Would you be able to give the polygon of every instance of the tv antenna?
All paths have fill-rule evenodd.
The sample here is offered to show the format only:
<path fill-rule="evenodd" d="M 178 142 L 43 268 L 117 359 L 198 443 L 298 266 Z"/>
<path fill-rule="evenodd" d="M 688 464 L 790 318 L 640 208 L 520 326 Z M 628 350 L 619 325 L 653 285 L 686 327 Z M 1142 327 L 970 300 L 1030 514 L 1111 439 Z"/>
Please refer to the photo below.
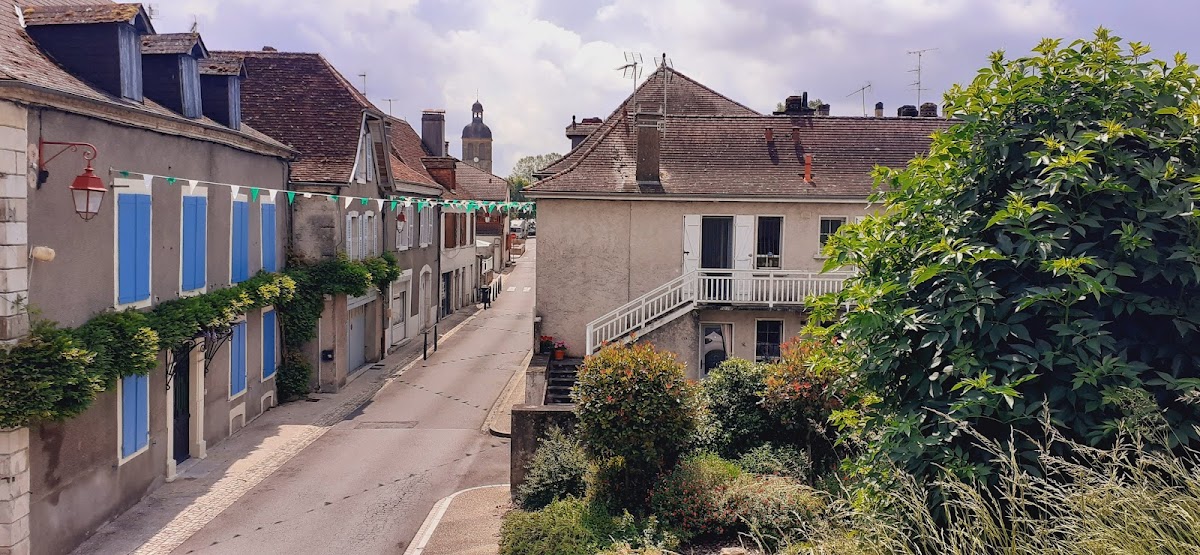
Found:
<path fill-rule="evenodd" d="M 626 64 L 615 69 L 623 71 L 623 77 L 632 79 L 633 84 L 633 90 L 636 92 L 638 82 L 642 73 L 643 59 L 640 53 L 634 52 L 624 52 Z"/>
<path fill-rule="evenodd" d="M 388 115 L 392 117 L 392 110 L 393 102 L 397 100 L 397 99 L 386 98 L 382 100 L 388 103 Z"/>
<path fill-rule="evenodd" d="M 920 106 L 921 102 L 921 95 L 922 91 L 927 89 L 922 88 L 922 60 L 925 53 L 938 50 L 938 48 L 928 48 L 916 50 L 908 51 L 907 54 L 917 56 L 917 66 L 908 72 L 916 74 L 916 81 L 910 85 L 914 86 L 917 93 L 917 105 Z"/>
<path fill-rule="evenodd" d="M 362 93 L 365 97 L 367 93 L 367 73 L 364 72 L 357 75 L 363 79 Z"/>
<path fill-rule="evenodd" d="M 855 91 L 845 96 L 849 97 L 857 94 L 861 96 L 862 100 L 862 108 L 864 118 L 867 114 L 866 109 L 866 103 L 865 101 L 866 93 L 872 89 L 872 84 L 868 81 L 866 84 Z"/>
<path fill-rule="evenodd" d="M 190 33 L 197 33 L 199 28 L 198 20 L 197 16 L 193 13 L 192 18 L 193 20 L 190 29 Z"/>
<path fill-rule="evenodd" d="M 152 20 L 154 20 L 158 17 L 159 13 L 159 8 L 157 3 L 150 3 L 145 6 L 146 10 L 147 17 Z"/>

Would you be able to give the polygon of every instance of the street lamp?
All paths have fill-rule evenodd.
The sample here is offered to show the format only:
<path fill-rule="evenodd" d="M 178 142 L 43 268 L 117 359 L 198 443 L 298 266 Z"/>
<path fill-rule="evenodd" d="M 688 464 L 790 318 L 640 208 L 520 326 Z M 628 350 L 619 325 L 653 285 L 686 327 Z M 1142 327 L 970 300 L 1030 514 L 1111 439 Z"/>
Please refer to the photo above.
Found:
<path fill-rule="evenodd" d="M 99 155 L 96 147 L 88 143 L 39 141 L 39 160 L 37 181 L 38 189 L 45 182 L 49 175 L 46 164 L 58 156 L 69 150 L 76 151 L 81 147 L 85 148 L 82 157 L 87 162 L 83 173 L 76 177 L 69 188 L 71 192 L 75 211 L 83 220 L 88 221 L 98 214 L 106 189 L 101 178 L 95 174 L 91 162 Z M 44 145 L 62 145 L 66 147 L 48 158 L 44 157 Z"/>

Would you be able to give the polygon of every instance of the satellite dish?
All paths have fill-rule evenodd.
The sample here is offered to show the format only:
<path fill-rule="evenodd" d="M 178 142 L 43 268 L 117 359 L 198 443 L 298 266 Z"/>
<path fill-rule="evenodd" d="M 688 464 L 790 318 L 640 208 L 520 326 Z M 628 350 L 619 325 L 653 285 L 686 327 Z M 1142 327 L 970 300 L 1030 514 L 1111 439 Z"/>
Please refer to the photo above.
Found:
<path fill-rule="evenodd" d="M 474 157 L 473 160 L 473 162 L 479 162 L 480 159 L 478 157 Z"/>

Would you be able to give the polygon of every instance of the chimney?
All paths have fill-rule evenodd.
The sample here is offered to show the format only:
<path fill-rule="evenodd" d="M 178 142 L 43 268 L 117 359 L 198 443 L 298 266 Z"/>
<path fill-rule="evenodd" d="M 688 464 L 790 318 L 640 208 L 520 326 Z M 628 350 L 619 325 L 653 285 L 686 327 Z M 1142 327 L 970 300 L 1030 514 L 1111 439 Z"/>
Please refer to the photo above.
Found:
<path fill-rule="evenodd" d="M 603 119 L 596 117 L 584 118 L 581 122 L 577 122 L 575 116 L 572 116 L 572 122 L 566 129 L 566 136 L 571 142 L 571 149 L 575 149 L 581 143 L 592 133 L 601 126 Z"/>
<path fill-rule="evenodd" d="M 804 92 L 800 95 L 793 95 L 786 98 L 784 104 L 784 110 L 774 112 L 775 115 L 812 115 L 818 111 L 808 107 L 808 99 L 807 92 Z"/>
<path fill-rule="evenodd" d="M 805 172 L 804 179 L 805 183 L 812 184 L 812 167 L 813 155 L 809 154 L 804 155 L 805 168 Z"/>
<path fill-rule="evenodd" d="M 271 46 L 264 46 L 263 48 L 262 46 L 262 51 L 267 52 L 275 52 L 279 51 L 275 47 Z"/>
<path fill-rule="evenodd" d="M 430 156 L 421 158 L 421 162 L 434 180 L 450 192 L 456 190 L 456 159 L 449 156 Z"/>
<path fill-rule="evenodd" d="M 771 144 L 774 140 L 773 133 L 773 128 L 767 127 L 764 131 L 764 137 L 766 142 Z"/>
<path fill-rule="evenodd" d="M 635 178 L 637 182 L 660 182 L 660 165 L 661 133 L 658 126 L 662 121 L 661 107 L 656 104 L 639 105 L 635 117 L 637 159 L 636 160 Z"/>
<path fill-rule="evenodd" d="M 897 109 L 897 117 L 917 117 L 919 114 L 918 108 L 913 105 L 904 105 Z"/>
<path fill-rule="evenodd" d="M 430 155 L 434 157 L 441 157 L 447 155 L 445 136 L 445 110 L 423 110 L 421 124 L 421 140 Z"/>
<path fill-rule="evenodd" d="M 931 102 L 927 102 L 920 105 L 919 112 L 919 117 L 937 117 L 937 105 Z"/>
<path fill-rule="evenodd" d="M 877 102 L 875 105 L 875 117 L 880 118 L 884 117 L 884 106 L 882 102 Z"/>
<path fill-rule="evenodd" d="M 829 116 L 831 107 L 829 104 L 820 104 L 816 110 L 816 116 Z"/>

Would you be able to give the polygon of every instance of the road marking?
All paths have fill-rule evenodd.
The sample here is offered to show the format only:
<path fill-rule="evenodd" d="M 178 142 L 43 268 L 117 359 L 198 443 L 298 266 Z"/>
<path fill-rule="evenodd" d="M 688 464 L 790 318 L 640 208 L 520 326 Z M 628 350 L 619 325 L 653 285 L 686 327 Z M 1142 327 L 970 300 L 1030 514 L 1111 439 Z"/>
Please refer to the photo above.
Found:
<path fill-rule="evenodd" d="M 523 290 L 523 292 L 527 292 L 531 291 L 531 287 L 524 287 Z"/>
<path fill-rule="evenodd" d="M 507 288 L 507 291 L 512 292 L 516 291 L 516 287 L 515 286 L 511 286 Z"/>
<path fill-rule="evenodd" d="M 460 494 L 470 491 L 481 489 L 507 486 L 510 484 L 494 484 L 464 489 L 443 498 L 436 503 L 403 555 L 421 555 L 453 499 Z"/>

